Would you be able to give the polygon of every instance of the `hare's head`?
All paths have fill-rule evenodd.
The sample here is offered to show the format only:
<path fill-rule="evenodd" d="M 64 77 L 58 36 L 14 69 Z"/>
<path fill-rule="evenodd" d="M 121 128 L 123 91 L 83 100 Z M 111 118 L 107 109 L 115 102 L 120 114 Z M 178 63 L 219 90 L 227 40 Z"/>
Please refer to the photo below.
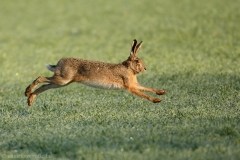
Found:
<path fill-rule="evenodd" d="M 138 44 L 137 45 L 137 40 L 134 39 L 133 41 L 131 50 L 130 55 L 126 61 L 124 61 L 124 64 L 134 72 L 134 74 L 138 74 L 145 71 L 146 70 L 146 66 L 144 65 L 143 61 L 136 56 L 141 47 L 142 43 L 142 41 Z"/>

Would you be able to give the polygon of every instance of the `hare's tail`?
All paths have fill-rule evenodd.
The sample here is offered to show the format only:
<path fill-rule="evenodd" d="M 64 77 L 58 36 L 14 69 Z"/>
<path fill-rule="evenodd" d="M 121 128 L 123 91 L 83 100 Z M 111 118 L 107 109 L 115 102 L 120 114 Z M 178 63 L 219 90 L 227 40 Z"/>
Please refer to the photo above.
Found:
<path fill-rule="evenodd" d="M 56 70 L 56 65 L 54 65 L 46 64 L 47 69 L 53 72 Z"/>

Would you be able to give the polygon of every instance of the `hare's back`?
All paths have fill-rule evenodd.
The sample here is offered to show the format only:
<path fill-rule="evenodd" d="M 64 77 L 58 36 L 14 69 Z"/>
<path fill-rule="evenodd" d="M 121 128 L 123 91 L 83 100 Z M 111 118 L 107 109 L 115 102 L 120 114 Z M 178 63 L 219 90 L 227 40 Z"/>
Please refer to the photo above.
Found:
<path fill-rule="evenodd" d="M 70 68 L 76 73 L 75 76 L 74 81 L 76 81 L 86 85 L 89 86 L 97 88 L 106 89 L 120 89 L 124 88 L 123 85 L 122 73 L 126 74 L 126 71 L 124 71 L 125 67 L 120 64 L 107 63 L 103 62 L 80 59 L 72 58 L 66 58 L 68 59 L 63 59 L 59 60 L 62 61 L 59 63 L 63 63 L 67 64 L 67 65 L 64 70 L 68 69 L 68 73 Z"/>

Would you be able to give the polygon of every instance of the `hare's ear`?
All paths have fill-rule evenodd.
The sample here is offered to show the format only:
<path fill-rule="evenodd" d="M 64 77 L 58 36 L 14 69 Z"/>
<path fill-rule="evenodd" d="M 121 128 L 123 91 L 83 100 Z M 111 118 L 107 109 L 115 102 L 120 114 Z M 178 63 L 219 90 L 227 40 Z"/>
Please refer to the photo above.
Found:
<path fill-rule="evenodd" d="M 135 47 L 134 54 L 136 56 L 142 45 L 142 41 Z"/>
<path fill-rule="evenodd" d="M 137 46 L 137 40 L 135 38 L 132 43 L 131 52 L 130 53 L 130 57 L 133 58 L 135 54 L 136 44 Z"/>

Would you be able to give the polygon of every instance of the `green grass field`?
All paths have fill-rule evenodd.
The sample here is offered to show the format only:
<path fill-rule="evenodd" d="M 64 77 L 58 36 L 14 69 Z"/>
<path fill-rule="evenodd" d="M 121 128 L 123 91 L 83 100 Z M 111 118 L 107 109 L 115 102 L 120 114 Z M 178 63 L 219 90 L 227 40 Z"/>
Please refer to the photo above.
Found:
<path fill-rule="evenodd" d="M 240 25 L 240 0 L 194 0 L 170 1 L 162 0 L 146 1 L 133 1 L 121 0 L 109 1 L 97 0 L 80 1 L 48 0 L 16 1 L 2 0 L 0 7 L 0 159 L 99 159 L 103 160 L 108 159 L 120 160 L 127 159 L 171 159 L 236 160 L 240 158 Z M 129 56 L 131 43 L 134 38 L 144 42 L 138 57 L 142 59 L 147 67 L 147 72 L 138 76 L 139 82 L 146 86 L 167 90 L 167 94 L 161 97 L 163 101 L 159 104 L 155 104 L 135 96 L 125 91 L 110 91 L 95 89 L 79 84 L 72 84 L 64 88 L 47 91 L 37 97 L 32 107 L 27 106 L 27 100 L 24 94 L 25 88 L 38 76 L 52 76 L 51 72 L 46 69 L 45 64 L 55 64 L 61 57 L 74 57 L 116 63 L 121 62 Z"/>

